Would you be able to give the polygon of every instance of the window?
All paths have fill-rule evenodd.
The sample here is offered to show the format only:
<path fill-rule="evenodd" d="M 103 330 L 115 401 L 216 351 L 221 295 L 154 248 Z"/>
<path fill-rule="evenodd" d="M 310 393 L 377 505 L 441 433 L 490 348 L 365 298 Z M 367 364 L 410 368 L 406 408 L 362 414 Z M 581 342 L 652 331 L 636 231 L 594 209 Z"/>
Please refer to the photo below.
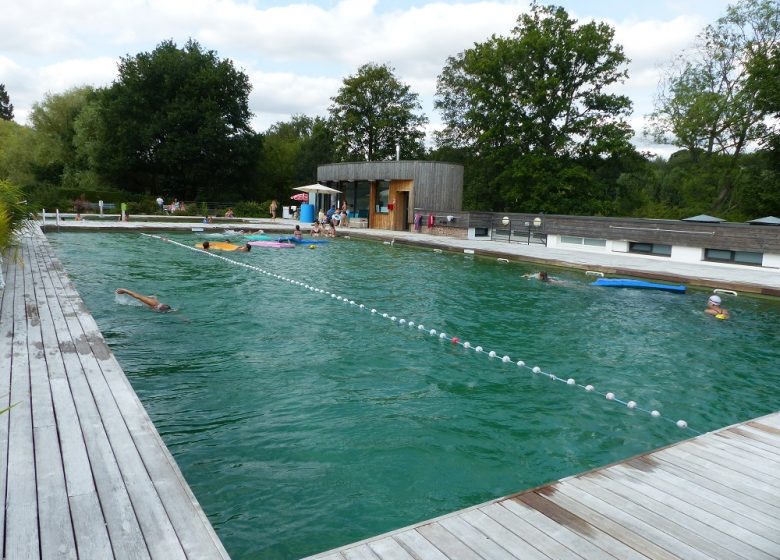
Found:
<path fill-rule="evenodd" d="M 671 257 L 672 248 L 671 245 L 646 243 L 642 242 L 629 242 L 629 252 L 658 256 Z"/>
<path fill-rule="evenodd" d="M 606 239 L 590 238 L 583 237 L 567 236 L 563 235 L 560 239 L 561 243 L 566 244 L 571 244 L 591 246 L 598 247 L 606 247 Z"/>
<path fill-rule="evenodd" d="M 375 210 L 378 213 L 388 213 L 389 193 L 389 181 L 377 181 L 377 194 Z"/>
<path fill-rule="evenodd" d="M 715 249 L 705 249 L 705 253 L 704 260 L 754 266 L 762 266 L 763 258 L 763 253 L 743 251 L 735 251 Z"/>
<path fill-rule="evenodd" d="M 488 228 L 484 227 L 475 227 L 475 234 L 474 232 L 475 237 L 486 237 L 489 235 L 488 230 Z"/>

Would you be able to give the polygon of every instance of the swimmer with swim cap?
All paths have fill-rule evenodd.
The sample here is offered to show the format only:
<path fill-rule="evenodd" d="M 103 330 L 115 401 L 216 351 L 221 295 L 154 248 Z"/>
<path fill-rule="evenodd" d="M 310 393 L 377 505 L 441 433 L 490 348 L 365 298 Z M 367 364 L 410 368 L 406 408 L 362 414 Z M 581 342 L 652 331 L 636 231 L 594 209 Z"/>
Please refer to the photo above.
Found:
<path fill-rule="evenodd" d="M 705 313 L 715 316 L 715 318 L 723 320 L 727 319 L 729 316 L 729 311 L 722 307 L 721 306 L 722 301 L 719 295 L 713 295 L 709 297 L 707 304 L 707 308 L 705 309 Z"/>

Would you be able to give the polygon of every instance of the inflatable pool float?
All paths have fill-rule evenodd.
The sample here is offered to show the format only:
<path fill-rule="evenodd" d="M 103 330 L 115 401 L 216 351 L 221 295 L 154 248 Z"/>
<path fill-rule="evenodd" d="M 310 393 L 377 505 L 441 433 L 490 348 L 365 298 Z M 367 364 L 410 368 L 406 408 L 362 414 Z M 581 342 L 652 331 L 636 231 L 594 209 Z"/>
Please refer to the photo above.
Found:
<path fill-rule="evenodd" d="M 281 242 L 287 242 L 299 244 L 324 244 L 330 242 L 326 239 L 319 239 L 303 238 L 299 239 L 294 236 L 277 236 L 274 240 Z"/>
<path fill-rule="evenodd" d="M 629 279 L 617 279 L 599 278 L 590 285 L 596 286 L 609 287 L 619 287 L 643 289 L 653 289 L 667 291 L 677 293 L 685 293 L 687 288 L 683 285 L 673 285 Z"/>
<path fill-rule="evenodd" d="M 255 241 L 249 241 L 248 244 L 254 247 L 275 248 L 295 248 L 296 245 L 292 243 L 273 241 L 262 241 L 259 240 Z"/>
<path fill-rule="evenodd" d="M 209 250 L 236 251 L 240 246 L 227 242 L 209 241 Z M 203 243 L 199 243 L 194 246 L 199 249 L 203 249 Z"/>

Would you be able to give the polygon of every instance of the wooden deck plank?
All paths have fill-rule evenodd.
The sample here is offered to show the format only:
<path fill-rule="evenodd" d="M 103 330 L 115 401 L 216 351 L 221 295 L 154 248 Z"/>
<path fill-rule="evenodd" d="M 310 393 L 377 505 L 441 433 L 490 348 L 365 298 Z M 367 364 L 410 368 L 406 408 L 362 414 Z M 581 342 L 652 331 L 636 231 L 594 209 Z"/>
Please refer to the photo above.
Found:
<path fill-rule="evenodd" d="M 777 485 L 780 481 L 780 474 L 777 469 L 770 465 L 766 465 L 761 462 L 753 461 L 754 457 L 737 449 L 727 450 L 715 442 L 708 441 L 709 445 L 705 446 L 695 442 L 690 451 L 709 461 L 742 471 L 744 476 L 762 480 L 772 479 L 772 484 Z"/>
<path fill-rule="evenodd" d="M 764 560 L 780 558 L 780 503 L 777 477 L 764 475 L 777 466 L 780 432 L 773 427 L 780 424 L 780 412 L 710 433 L 583 474 L 463 510 L 381 536 L 398 540 L 414 558 L 428 558 L 417 551 L 424 546 L 434 560 L 455 559 L 522 558 L 613 559 Z M 319 558 L 353 548 L 353 544 L 309 558 Z M 749 459 L 754 468 L 746 473 L 743 464 Z M 726 461 L 732 452 L 739 461 Z M 372 546 L 372 538 L 358 544 Z"/>
<path fill-rule="evenodd" d="M 11 402 L 18 403 L 8 412 L 9 420 L 9 435 L 8 442 L 9 454 L 7 467 L 5 545 L 6 556 L 10 558 L 36 558 L 39 554 L 39 540 L 36 491 L 34 478 L 28 475 L 35 472 L 29 368 L 29 354 L 27 344 L 27 304 L 25 290 L 29 288 L 25 283 L 23 263 L 17 272 L 14 287 L 13 319 L 14 329 L 10 395 Z"/>
<path fill-rule="evenodd" d="M 626 558 L 633 557 L 644 557 L 659 560 L 675 560 L 674 556 L 625 525 L 635 525 L 634 521 L 630 523 L 627 515 L 621 515 L 614 519 L 594 508 L 595 499 L 586 499 L 587 503 L 576 500 L 574 496 L 582 498 L 584 493 L 573 492 L 572 488 L 563 481 L 536 493 L 551 502 L 582 519 L 587 519 L 588 523 L 609 537 L 603 540 L 612 553 Z"/>
<path fill-rule="evenodd" d="M 739 556 L 702 537 L 699 533 L 688 528 L 684 525 L 675 523 L 673 520 L 662 514 L 661 504 L 631 491 L 626 491 L 625 487 L 612 481 L 599 473 L 592 473 L 592 475 L 566 480 L 572 485 L 583 490 L 644 522 L 646 526 L 642 528 L 643 533 L 675 554 L 684 558 L 709 558 L 721 560 L 738 560 Z"/>
<path fill-rule="evenodd" d="M 507 543 L 507 548 L 503 547 L 473 526 L 462 516 L 452 516 L 440 520 L 439 524 L 457 538 L 482 557 L 498 560 L 512 560 L 518 557 L 506 549 L 511 547 L 511 543 Z"/>
<path fill-rule="evenodd" d="M 484 558 L 450 533 L 438 523 L 428 523 L 417 528 L 418 532 L 428 541 L 441 551 L 449 558 L 456 558 L 460 560 L 484 560 Z"/>
<path fill-rule="evenodd" d="M 738 511 L 726 501 L 715 501 L 700 491 L 694 492 L 686 491 L 671 482 L 660 474 L 652 477 L 639 477 L 635 470 L 620 465 L 615 467 L 614 472 L 623 472 L 635 480 L 655 489 L 660 492 L 665 492 L 674 503 L 683 503 L 720 520 L 725 521 L 733 528 L 744 529 L 748 534 L 736 530 L 735 535 L 742 534 L 747 542 L 755 543 L 764 540 L 770 541 L 777 537 L 776 532 L 771 526 L 771 521 L 767 519 L 763 523 L 757 522 Z"/>
<path fill-rule="evenodd" d="M 678 476 L 670 469 L 659 468 L 653 475 L 652 479 L 657 482 L 654 486 L 658 488 L 662 487 L 669 491 L 678 495 L 692 494 L 695 498 L 693 502 L 710 511 L 724 511 L 727 519 L 736 524 L 747 524 L 754 527 L 759 533 L 768 538 L 776 537 L 780 538 L 774 528 L 776 524 L 776 518 L 732 499 L 719 492 L 714 491 L 704 486 L 698 485 Z M 632 462 L 625 463 L 625 467 L 634 468 L 638 464 L 645 464 Z"/>
<path fill-rule="evenodd" d="M 488 516 L 526 542 L 531 544 L 547 558 L 553 558 L 557 560 L 578 560 L 583 558 L 562 544 L 562 543 L 528 523 L 523 519 L 506 508 L 503 504 L 493 503 L 480 508 L 480 512 Z"/>
<path fill-rule="evenodd" d="M 391 537 L 387 537 L 376 541 L 372 541 L 369 546 L 374 553 L 382 560 L 415 560 L 396 540 Z"/>
<path fill-rule="evenodd" d="M 57 302 L 51 302 L 52 323 L 50 327 L 57 337 L 68 384 L 56 384 L 59 405 L 64 409 L 65 419 L 78 424 L 71 424 L 72 429 L 81 432 L 88 456 L 89 472 L 94 481 L 99 502 L 105 517 L 101 524 L 105 529 L 114 554 L 140 559 L 151 558 L 120 468 L 107 435 L 91 390 L 86 380 L 85 373 L 73 335 L 69 328 L 67 314 L 73 315 L 70 304 L 59 300 L 55 275 L 42 277 L 43 281 Z M 84 474 L 80 469 L 85 467 L 80 450 L 73 448 L 73 462 L 68 470 L 70 480 L 80 482 L 78 491 L 90 492 L 89 483 L 82 478 Z M 98 521 L 97 511 L 82 510 L 87 516 L 76 523 L 77 528 L 88 531 L 85 535 L 78 534 L 79 541 L 92 538 L 90 524 Z M 74 410 L 76 418 L 71 416 Z M 86 500 L 80 500 L 83 506 Z"/>
<path fill-rule="evenodd" d="M 566 525 L 583 535 L 587 535 L 587 540 L 616 558 L 636 560 L 647 558 L 610 534 L 601 529 L 589 519 L 584 518 L 535 491 L 522 494 L 515 499 L 520 501 L 549 517 L 558 523 Z M 554 490 L 552 484 L 541 489 L 547 494 L 551 494 Z"/>
<path fill-rule="evenodd" d="M 152 557 L 176 559 L 186 557 L 168 516 L 143 462 L 116 403 L 116 395 L 110 391 L 96 358 L 88 344 L 88 335 L 84 331 L 79 320 L 80 313 L 73 306 L 75 291 L 65 287 L 62 282 L 55 278 L 55 289 L 66 296 L 63 302 L 63 320 L 71 338 L 77 345 L 79 362 L 82 374 L 71 379 L 72 390 L 78 395 L 77 401 L 83 404 L 83 414 L 87 415 L 95 429 L 94 438 L 105 442 L 100 450 L 104 461 L 111 462 L 113 455 L 117 470 L 108 474 L 112 478 L 122 482 L 129 498 L 129 503 L 122 499 L 122 507 L 130 516 L 135 518 L 140 530 L 124 534 L 126 545 L 136 548 L 141 556 L 145 555 L 143 549 L 147 547 Z M 144 512 L 140 516 L 134 512 Z"/>
<path fill-rule="evenodd" d="M 616 558 L 590 541 L 587 535 L 564 524 L 559 523 L 517 499 L 500 500 L 499 505 L 512 512 L 540 532 L 548 535 L 567 548 L 580 554 L 585 558 L 602 560 L 606 559 L 610 560 Z"/>
<path fill-rule="evenodd" d="M 197 504 L 197 500 L 181 474 L 174 460 L 165 446 L 115 358 L 105 342 L 92 316 L 84 313 L 74 313 L 74 330 L 81 329 L 80 339 L 89 347 L 91 360 L 84 366 L 93 390 L 111 396 L 116 404 L 116 411 L 112 408 L 107 412 L 120 414 L 152 483 L 165 508 L 165 513 L 159 525 L 171 524 L 180 545 L 189 558 L 208 558 L 216 550 L 226 558 L 227 554 L 205 515 Z M 71 301 L 82 302 L 74 287 L 67 277 L 60 275 L 60 289 Z M 62 268 L 55 257 L 48 252 L 53 268 Z M 147 528 L 152 535 L 160 528 L 156 525 Z M 151 493 L 146 492 L 146 499 L 155 499 Z M 168 534 L 169 543 L 173 543 L 173 534 Z M 165 546 L 161 538 L 156 546 Z"/>
<path fill-rule="evenodd" d="M 419 560 L 447 560 L 447 557 L 437 548 L 417 531 L 413 529 L 399 532 L 395 534 L 395 538 L 408 552 L 413 552 L 415 557 Z"/>
<path fill-rule="evenodd" d="M 38 357 L 30 362 L 32 412 L 34 431 L 33 436 L 35 455 L 41 547 L 41 557 L 55 559 L 75 559 L 77 554 L 63 465 L 63 456 L 60 446 L 58 429 L 56 424 L 47 361 L 42 359 L 45 353 L 42 324 L 48 319 L 49 310 L 36 262 L 32 259 L 28 240 L 28 249 L 25 253 L 25 275 L 33 289 L 28 294 L 33 298 L 27 306 L 31 321 L 28 325 L 28 353 Z M 67 430 L 72 426 L 63 426 Z M 53 365 L 58 365 L 55 359 Z"/>
<path fill-rule="evenodd" d="M 706 488 L 726 497 L 734 503 L 743 504 L 774 519 L 780 519 L 780 508 L 767 502 L 763 501 L 719 481 L 712 476 L 704 476 L 697 471 L 687 469 L 679 465 L 660 458 L 656 455 L 651 459 L 646 457 L 635 460 L 640 461 L 650 461 L 649 467 L 659 462 L 665 471 L 695 485 L 691 488 L 701 487 Z"/>
<path fill-rule="evenodd" d="M 0 415 L 0 488 L 4 489 L 5 508 L 0 508 L 4 558 L 101 559 L 227 559 L 227 554 L 124 375 L 39 228 L 24 231 L 10 259 L 7 251 L 2 266 L 7 285 L 0 292 L 0 407 L 18 403 L 9 413 Z"/>
<path fill-rule="evenodd" d="M 498 543 L 513 555 L 522 558 L 532 560 L 547 560 L 549 557 L 532 544 L 523 539 L 515 533 L 488 515 L 480 509 L 475 509 L 466 512 L 462 515 L 454 519 L 461 519 L 466 522 L 492 541 Z"/>
<path fill-rule="evenodd" d="M 14 313 L 14 304 L 15 282 L 17 267 L 10 267 L 12 255 L 9 250 L 2 260 L 2 269 L 6 287 L 0 291 L 0 408 L 7 408 L 10 404 L 10 394 L 13 359 Z M 0 414 L 0 493 L 5 499 L 8 460 L 9 414 Z M 1 507 L 0 512 L 0 526 L 5 527 L 6 507 Z M 5 530 L 0 536 L 0 547 L 5 548 Z"/>
<path fill-rule="evenodd" d="M 688 453 L 686 449 L 678 447 L 673 447 L 661 451 L 657 456 L 662 459 L 689 469 L 696 469 L 700 472 L 707 472 L 708 477 L 732 488 L 739 488 L 740 491 L 757 499 L 765 501 L 771 505 L 780 504 L 780 489 L 762 480 L 750 477 L 750 484 L 743 484 L 745 477 L 741 469 L 733 469 L 728 465 L 716 464 L 697 454 Z"/>
<path fill-rule="evenodd" d="M 756 430 L 748 426 L 725 431 L 718 434 L 720 436 L 726 438 L 730 441 L 738 439 L 742 440 L 744 445 L 748 445 L 773 454 L 780 460 L 780 437 Z"/>
<path fill-rule="evenodd" d="M 717 515 L 689 503 L 690 493 L 680 497 L 661 489 L 655 488 L 648 480 L 632 476 L 632 471 L 625 469 L 618 469 L 619 465 L 604 471 L 605 475 L 632 488 L 633 490 L 668 506 L 667 515 L 681 524 L 697 527 L 700 532 L 721 546 L 749 558 L 769 560 L 771 556 L 762 551 L 762 547 L 756 545 L 764 539 L 741 527 L 734 526 Z M 773 547 L 771 542 L 762 542 L 763 546 Z"/>

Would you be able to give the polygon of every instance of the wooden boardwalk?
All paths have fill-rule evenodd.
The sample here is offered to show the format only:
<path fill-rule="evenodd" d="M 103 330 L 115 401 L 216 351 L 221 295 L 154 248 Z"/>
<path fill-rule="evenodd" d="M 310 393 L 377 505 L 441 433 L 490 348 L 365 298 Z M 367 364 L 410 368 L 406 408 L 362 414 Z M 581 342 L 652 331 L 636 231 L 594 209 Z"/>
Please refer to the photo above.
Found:
<path fill-rule="evenodd" d="M 311 557 L 320 560 L 508 560 L 512 559 L 559 560 L 605 559 L 762 560 L 780 559 L 780 412 L 699 437 L 616 464 L 458 512 Z"/>
<path fill-rule="evenodd" d="M 0 407 L 14 406 L 0 417 L 0 484 L 6 502 L 0 512 L 2 559 L 142 559 L 229 558 L 226 552 L 109 348 L 38 226 L 33 226 L 21 236 L 19 246 L 5 253 L 3 269 L 7 286 L 0 293 Z"/>

